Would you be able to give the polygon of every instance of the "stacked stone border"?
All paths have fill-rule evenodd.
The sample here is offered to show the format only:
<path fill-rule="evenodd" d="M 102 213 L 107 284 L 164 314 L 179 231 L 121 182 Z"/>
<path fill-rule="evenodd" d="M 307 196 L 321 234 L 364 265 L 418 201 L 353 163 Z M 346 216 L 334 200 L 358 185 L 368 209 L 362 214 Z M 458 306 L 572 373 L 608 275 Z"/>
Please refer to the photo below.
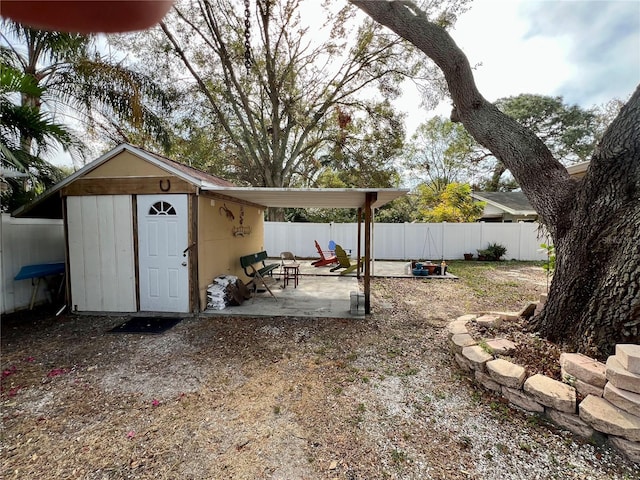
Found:
<path fill-rule="evenodd" d="M 491 327 L 520 316 L 523 312 L 478 315 L 472 314 L 460 316 L 448 324 L 449 341 L 456 362 L 462 370 L 472 375 L 476 383 L 488 390 L 500 395 L 514 407 L 545 417 L 554 423 L 578 436 L 600 443 L 607 442 L 633 462 L 640 463 L 640 345 L 630 344 L 616 346 L 616 354 L 608 358 L 606 365 L 591 358 L 577 353 L 562 353 L 560 360 L 562 382 L 541 374 L 529 375 L 524 367 L 498 357 L 509 353 L 516 345 L 507 339 L 474 339 L 466 326 L 473 321 L 479 326 Z M 580 402 L 576 401 L 578 392 L 584 399 Z"/>

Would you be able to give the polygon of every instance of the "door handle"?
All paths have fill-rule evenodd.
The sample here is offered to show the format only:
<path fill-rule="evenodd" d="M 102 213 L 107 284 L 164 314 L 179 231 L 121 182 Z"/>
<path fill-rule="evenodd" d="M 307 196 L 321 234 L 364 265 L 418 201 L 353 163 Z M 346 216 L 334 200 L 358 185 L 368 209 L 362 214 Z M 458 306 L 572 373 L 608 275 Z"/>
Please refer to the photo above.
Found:
<path fill-rule="evenodd" d="M 186 257 L 188 251 L 194 247 L 196 246 L 196 242 L 194 242 L 186 248 L 185 249 L 183 252 L 183 257 Z"/>
<path fill-rule="evenodd" d="M 183 261 L 181 265 L 186 267 L 187 266 L 187 262 L 185 261 Z"/>

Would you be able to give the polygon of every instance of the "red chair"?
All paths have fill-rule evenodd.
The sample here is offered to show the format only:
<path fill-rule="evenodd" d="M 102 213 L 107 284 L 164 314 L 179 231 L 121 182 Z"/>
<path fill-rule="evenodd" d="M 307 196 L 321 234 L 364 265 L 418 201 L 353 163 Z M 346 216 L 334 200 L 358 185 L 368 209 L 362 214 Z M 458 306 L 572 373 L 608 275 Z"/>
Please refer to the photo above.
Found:
<path fill-rule="evenodd" d="M 319 254 L 321 258 L 311 263 L 316 267 L 318 267 L 338 263 L 338 259 L 333 252 L 323 251 L 317 241 L 315 241 L 315 245 Z"/>

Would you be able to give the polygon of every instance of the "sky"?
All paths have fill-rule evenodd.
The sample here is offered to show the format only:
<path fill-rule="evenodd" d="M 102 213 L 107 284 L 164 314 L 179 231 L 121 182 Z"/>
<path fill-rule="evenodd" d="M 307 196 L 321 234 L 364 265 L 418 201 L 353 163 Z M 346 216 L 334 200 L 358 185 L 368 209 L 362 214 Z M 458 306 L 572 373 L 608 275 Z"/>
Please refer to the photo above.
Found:
<path fill-rule="evenodd" d="M 489 100 L 526 93 L 564 97 L 565 102 L 587 108 L 606 103 L 614 98 L 627 100 L 640 82 L 640 0 L 611 0 L 607 1 L 583 0 L 474 0 L 469 11 L 461 15 L 450 34 L 468 57 L 471 65 L 478 65 L 474 75 L 480 92 Z M 449 101 L 444 102 L 434 111 L 427 112 L 416 107 L 415 95 L 408 91 L 404 99 L 398 103 L 398 107 L 408 112 L 407 132 L 412 133 L 416 126 L 436 114 L 447 116 L 451 109 Z"/>

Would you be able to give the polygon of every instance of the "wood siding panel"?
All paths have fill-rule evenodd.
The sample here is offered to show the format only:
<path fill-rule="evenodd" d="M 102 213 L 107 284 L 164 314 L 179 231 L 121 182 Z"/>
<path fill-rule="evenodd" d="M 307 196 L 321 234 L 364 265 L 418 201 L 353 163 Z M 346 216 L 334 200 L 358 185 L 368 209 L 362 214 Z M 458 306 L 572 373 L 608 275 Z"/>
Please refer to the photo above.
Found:
<path fill-rule="evenodd" d="M 84 262 L 84 237 L 82 217 L 82 197 L 67 198 L 67 219 L 69 254 L 69 276 L 71 295 L 71 304 L 70 309 L 74 311 L 86 311 L 86 292 L 84 278 L 85 267 Z"/>
<path fill-rule="evenodd" d="M 102 304 L 102 287 L 100 273 L 100 266 L 99 233 L 97 199 L 96 197 L 81 197 L 81 214 L 83 233 L 83 242 L 82 249 L 84 257 L 84 282 L 86 291 L 85 298 L 85 304 L 88 311 L 103 311 Z"/>
<path fill-rule="evenodd" d="M 109 285 L 110 279 L 117 279 L 117 273 L 116 266 L 119 260 L 115 254 L 115 239 L 114 222 L 115 218 L 114 211 L 114 197 L 108 196 L 100 196 L 95 198 L 98 223 L 98 246 L 97 259 L 99 263 L 98 272 L 101 296 L 101 301 L 100 310 L 105 310 L 105 306 L 112 305 L 117 305 L 117 283 Z"/>
<path fill-rule="evenodd" d="M 114 197 L 115 213 L 114 223 L 115 227 L 114 257 L 118 260 L 115 262 L 117 270 L 116 275 L 118 280 L 117 283 L 119 307 L 119 311 L 137 311 L 136 299 L 137 297 L 137 288 L 135 276 L 135 250 L 133 244 L 134 240 L 133 231 L 133 208 L 132 197 L 128 195 Z"/>
<path fill-rule="evenodd" d="M 72 309 L 80 311 L 101 311 L 124 312 L 136 311 L 135 296 L 135 280 L 133 254 L 133 229 L 131 219 L 131 196 L 85 196 L 85 197 L 68 197 L 70 266 L 72 301 Z"/>

